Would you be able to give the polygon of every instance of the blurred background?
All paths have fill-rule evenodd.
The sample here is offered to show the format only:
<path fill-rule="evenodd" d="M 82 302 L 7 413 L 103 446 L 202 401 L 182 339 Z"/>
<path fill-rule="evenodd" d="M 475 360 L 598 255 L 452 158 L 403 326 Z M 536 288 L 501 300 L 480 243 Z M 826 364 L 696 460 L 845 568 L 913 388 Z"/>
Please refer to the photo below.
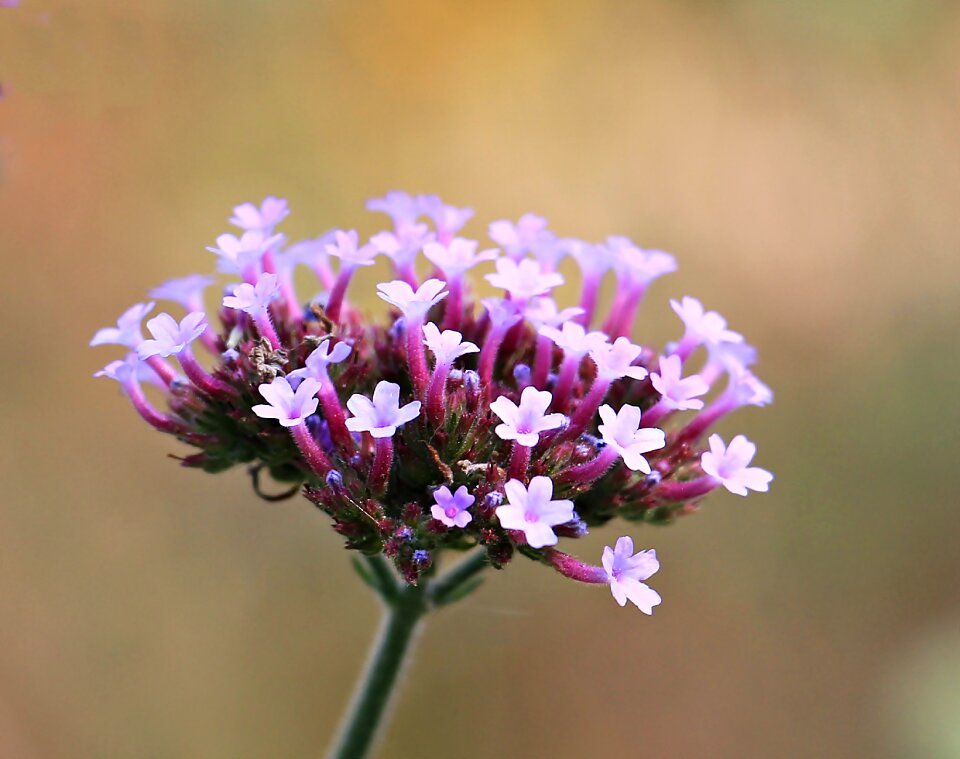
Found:
<path fill-rule="evenodd" d="M 118 757 L 307 757 L 322 756 L 377 626 L 378 611 L 323 517 L 300 498 L 273 505 L 256 499 L 242 470 L 212 477 L 179 468 L 167 455 L 185 450 L 143 426 L 113 385 L 90 376 L 119 352 L 86 347 L 91 335 L 159 282 L 214 266 L 204 247 L 225 230 L 232 205 L 272 194 L 289 198 L 293 211 L 283 230 L 296 239 L 340 225 L 372 233 L 386 220 L 363 212 L 364 199 L 395 189 L 433 193 L 478 211 L 467 233 L 481 236 L 488 221 L 538 211 L 562 234 L 597 239 L 616 232 L 677 254 L 681 269 L 650 289 L 635 338 L 656 345 L 679 335 L 667 298 L 695 294 L 761 348 L 758 372 L 778 393 L 773 407 L 738 413 L 721 431 L 747 433 L 777 478 L 769 494 L 712 496 L 700 513 L 666 529 L 632 527 L 639 545 L 657 548 L 664 566 L 652 583 L 666 599 L 652 618 L 617 608 L 605 591 L 578 585 L 520 559 L 466 602 L 431 619 L 380 756 L 389 759 L 436 757 L 895 757 L 931 759 L 960 756 L 960 520 L 957 478 L 960 300 L 960 5 L 942 0 L 696 0 L 464 2 L 198 0 L 188 3 L 25 1 L 0 13 L 0 228 L 2 351 L 0 414 L 0 756 L 27 759 Z M 574 547 L 586 558 L 622 532 L 617 524 Z"/>

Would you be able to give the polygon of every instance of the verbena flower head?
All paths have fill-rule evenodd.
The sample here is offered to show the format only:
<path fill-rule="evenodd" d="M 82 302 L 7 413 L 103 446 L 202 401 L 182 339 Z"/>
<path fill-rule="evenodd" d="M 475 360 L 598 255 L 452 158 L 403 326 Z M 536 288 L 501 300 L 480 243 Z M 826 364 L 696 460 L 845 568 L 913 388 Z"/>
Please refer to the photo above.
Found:
<path fill-rule="evenodd" d="M 559 548 L 607 522 L 664 524 L 695 511 L 706 494 L 721 487 L 740 494 L 768 488 L 773 475 L 750 465 L 756 448 L 740 434 L 726 446 L 709 428 L 739 408 L 769 404 L 772 392 L 752 373 L 757 353 L 723 318 L 689 297 L 671 303 L 685 325 L 674 346 L 657 347 L 631 331 L 637 307 L 676 265 L 670 254 L 643 249 L 622 237 L 594 243 L 556 235 L 534 214 L 491 225 L 489 242 L 462 236 L 472 211 L 444 203 L 434 196 L 393 192 L 367 205 L 391 220 L 364 245 L 356 232 L 338 230 L 284 249 L 277 229 L 287 214 L 287 202 L 277 198 L 237 206 L 230 220 L 243 231 L 216 238 L 225 298 L 208 312 L 201 297 L 211 278 L 196 275 L 169 282 L 153 294 L 186 306 L 183 319 L 161 313 L 141 329 L 154 304 L 139 303 L 93 337 L 92 345 L 122 345 L 125 356 L 97 374 L 118 380 L 140 417 L 195 450 L 181 459 L 184 465 L 216 473 L 238 465 L 303 485 L 306 497 L 325 513 L 350 550 L 387 556 L 405 580 L 415 584 L 443 555 L 479 546 L 497 568 L 519 555 L 551 566 L 573 580 L 608 585 L 618 603 L 630 601 L 647 613 L 660 599 L 644 582 L 658 567 L 653 552 L 636 552 L 626 536 L 606 551 L 601 565 L 585 564 Z M 554 270 L 560 255 L 574 256 L 584 273 L 580 294 Z M 382 253 L 393 259 L 397 279 L 385 282 L 364 271 Z M 296 292 L 292 271 L 305 264 L 319 279 L 305 298 Z M 145 380 L 157 384 L 166 409 L 152 406 L 138 385 Z M 477 301 L 472 286 L 485 278 L 501 295 Z M 604 300 L 600 276 L 616 277 L 613 300 Z M 436 273 L 421 284 L 416 265 Z M 190 352 L 208 352 L 202 364 Z"/>

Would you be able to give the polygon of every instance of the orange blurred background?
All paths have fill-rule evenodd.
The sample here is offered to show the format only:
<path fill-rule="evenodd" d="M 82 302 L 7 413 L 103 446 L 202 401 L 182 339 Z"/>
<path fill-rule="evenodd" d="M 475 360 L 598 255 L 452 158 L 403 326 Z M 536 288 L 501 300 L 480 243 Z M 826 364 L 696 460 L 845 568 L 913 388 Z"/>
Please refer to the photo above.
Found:
<path fill-rule="evenodd" d="M 641 312 L 636 339 L 657 345 L 679 334 L 666 299 L 692 293 L 727 316 L 762 351 L 758 372 L 778 393 L 772 408 L 746 410 L 724 424 L 723 433 L 744 432 L 759 444 L 758 463 L 777 475 L 769 495 L 711 497 L 699 514 L 666 529 L 633 527 L 638 544 L 656 548 L 664 566 L 652 583 L 666 599 L 651 619 L 616 607 L 607 593 L 565 581 L 545 568 L 518 559 L 469 600 L 431 619 L 380 756 L 386 759 L 437 757 L 894 757 L 936 759 L 960 756 L 960 520 L 957 483 L 960 304 L 960 5 L 938 0 L 549 2 L 197 0 L 187 3 L 25 1 L 0 13 L 0 254 L 3 266 L 0 466 L 0 756 L 21 759 L 120 757 L 310 757 L 322 755 L 364 658 L 379 613 L 322 515 L 301 499 L 271 505 L 256 499 L 242 470 L 212 477 L 181 469 L 166 455 L 184 450 L 144 427 L 112 384 L 90 376 L 117 353 L 86 347 L 91 335 L 164 279 L 213 268 L 211 245 L 236 203 L 274 194 L 289 198 L 293 212 L 283 229 L 295 239 L 341 225 L 371 233 L 385 220 L 363 212 L 363 201 L 393 188 L 432 193 L 478 211 L 467 233 L 481 235 L 488 220 L 541 212 L 558 233 L 597 239 L 616 232 L 676 253 L 681 270 L 654 285 Z M 586 557 L 621 533 L 615 524 L 574 547 Z"/>

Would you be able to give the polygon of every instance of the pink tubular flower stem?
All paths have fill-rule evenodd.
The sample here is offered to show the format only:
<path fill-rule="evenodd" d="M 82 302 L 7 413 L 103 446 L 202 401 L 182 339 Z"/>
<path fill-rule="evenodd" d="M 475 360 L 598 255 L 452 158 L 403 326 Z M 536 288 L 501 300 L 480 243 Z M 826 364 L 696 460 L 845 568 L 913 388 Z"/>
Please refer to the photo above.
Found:
<path fill-rule="evenodd" d="M 318 476 L 323 477 L 333 469 L 331 461 L 319 446 L 313 437 L 305 422 L 289 428 L 292 436 L 298 448 L 311 468 Z"/>
<path fill-rule="evenodd" d="M 282 347 L 280 340 L 269 313 L 265 310 L 255 315 L 254 319 L 257 329 L 261 336 L 267 339 L 270 343 L 273 350 L 278 350 Z"/>
<path fill-rule="evenodd" d="M 369 486 L 373 492 L 380 493 L 386 490 L 393 461 L 394 451 L 392 437 L 376 438 L 374 458 L 369 478 Z"/>
<path fill-rule="evenodd" d="M 446 300 L 444 314 L 443 329 L 459 330 L 462 317 L 463 305 L 463 286 L 462 275 L 458 275 L 448 279 L 447 286 L 449 294 Z"/>
<path fill-rule="evenodd" d="M 323 415 L 328 424 L 332 441 L 343 453 L 348 454 L 353 452 L 355 447 L 353 438 L 345 423 L 346 416 L 335 388 L 331 380 L 328 378 L 322 381 L 318 395 Z"/>
<path fill-rule="evenodd" d="M 429 371 L 426 360 L 423 332 L 423 318 L 418 321 L 406 324 L 405 330 L 406 334 L 406 352 L 409 372 L 417 396 L 422 397 L 426 392 L 429 381 Z"/>
<path fill-rule="evenodd" d="M 697 337 L 690 335 L 684 335 L 684 336 L 671 354 L 680 356 L 681 362 L 685 362 L 697 347 L 699 346 L 700 342 Z"/>
<path fill-rule="evenodd" d="M 444 398 L 450 367 L 450 363 L 439 363 L 434 367 L 434 372 L 427 391 L 426 408 L 427 417 L 437 428 L 443 424 L 445 416 Z"/>
<path fill-rule="evenodd" d="M 584 276 L 580 305 L 584 312 L 576 317 L 575 321 L 588 328 L 593 320 L 596 309 L 602 278 L 594 274 Z"/>
<path fill-rule="evenodd" d="M 325 311 L 328 318 L 335 323 L 339 323 L 344 300 L 347 289 L 356 267 L 350 264 L 344 263 L 341 268 L 333 287 L 330 293 Z"/>
<path fill-rule="evenodd" d="M 478 370 L 485 393 L 489 393 L 493 377 L 493 370 L 496 359 L 505 336 L 506 332 L 502 327 L 494 327 L 484 342 L 482 346 L 478 362 Z"/>
<path fill-rule="evenodd" d="M 128 380 L 122 387 L 130 399 L 137 413 L 149 424 L 160 431 L 175 434 L 185 433 L 186 429 L 182 424 L 157 410 L 146 398 L 138 382 L 134 380 Z"/>
<path fill-rule="evenodd" d="M 695 479 L 684 481 L 669 481 L 661 482 L 653 492 L 664 500 L 673 501 L 685 501 L 700 497 L 714 490 L 720 484 L 716 479 L 707 475 Z"/>
<path fill-rule="evenodd" d="M 649 409 L 643 413 L 640 423 L 640 428 L 646 428 L 655 426 L 659 421 L 673 410 L 670 405 L 661 399 Z"/>
<path fill-rule="evenodd" d="M 560 473 L 558 479 L 562 482 L 584 484 L 588 484 L 602 477 L 619 458 L 617 451 L 608 445 L 592 460 L 570 468 Z"/>
<path fill-rule="evenodd" d="M 148 358 L 145 361 L 154 371 L 158 376 L 167 386 L 171 385 L 176 376 L 176 371 L 165 361 L 159 356 L 155 355 Z"/>
<path fill-rule="evenodd" d="M 574 385 L 579 373 L 582 357 L 578 356 L 565 356 L 562 363 L 557 382 L 553 391 L 554 405 L 557 411 L 564 412 L 568 405 L 568 401 L 573 390 Z"/>
<path fill-rule="evenodd" d="M 586 396 L 580 401 L 571 418 L 569 426 L 562 435 L 563 439 L 573 439 L 579 436 L 587 427 L 596 414 L 606 395 L 612 381 L 599 375 L 594 381 Z"/>
<path fill-rule="evenodd" d="M 531 457 L 531 448 L 520 444 L 514 440 L 512 448 L 510 461 L 508 467 L 507 478 L 525 481 Z"/>
<path fill-rule="evenodd" d="M 230 386 L 210 374 L 199 364 L 190 347 L 186 346 L 177 356 L 185 374 L 195 385 L 205 392 L 212 395 L 222 395 L 231 392 Z"/>
<path fill-rule="evenodd" d="M 633 284 L 628 286 L 623 297 L 619 301 L 619 307 L 615 304 L 607 323 L 606 332 L 614 339 L 621 336 L 628 336 L 632 331 L 637 311 L 645 293 L 646 286 Z"/>
<path fill-rule="evenodd" d="M 552 368 L 553 350 L 553 341 L 547 337 L 542 335 L 538 335 L 536 345 L 536 350 L 533 370 L 532 375 L 532 384 L 537 388 L 542 390 L 545 389 L 550 370 Z"/>
<path fill-rule="evenodd" d="M 546 548 L 543 553 L 544 558 L 558 572 L 568 578 L 580 582 L 592 584 L 609 584 L 609 578 L 603 567 L 586 564 L 568 554 L 552 548 Z"/>
<path fill-rule="evenodd" d="M 698 439 L 719 419 L 737 408 L 736 402 L 730 396 L 721 396 L 713 403 L 702 411 L 687 425 L 677 434 L 676 442 L 691 442 Z"/>

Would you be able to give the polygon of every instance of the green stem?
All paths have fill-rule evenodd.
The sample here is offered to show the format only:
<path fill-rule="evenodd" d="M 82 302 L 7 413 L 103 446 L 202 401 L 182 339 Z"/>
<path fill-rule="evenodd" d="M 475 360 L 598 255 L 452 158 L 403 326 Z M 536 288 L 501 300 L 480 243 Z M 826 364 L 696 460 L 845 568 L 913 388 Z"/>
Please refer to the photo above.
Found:
<path fill-rule="evenodd" d="M 364 759 L 372 748 L 381 723 L 388 710 L 390 701 L 420 621 L 428 608 L 423 587 L 408 586 L 398 592 L 389 606 L 365 672 L 358 686 L 333 748 L 328 755 L 328 759 Z"/>
<path fill-rule="evenodd" d="M 430 608 L 450 603 L 466 595 L 460 592 L 487 566 L 486 551 L 481 549 L 429 585 L 427 578 L 422 578 L 418 587 L 399 583 L 381 556 L 367 557 L 368 566 L 374 575 L 386 612 L 379 634 L 373 646 L 370 659 L 342 723 L 334 746 L 328 755 L 328 759 L 363 759 L 369 755 L 385 717 L 417 630 L 423 617 Z"/>

